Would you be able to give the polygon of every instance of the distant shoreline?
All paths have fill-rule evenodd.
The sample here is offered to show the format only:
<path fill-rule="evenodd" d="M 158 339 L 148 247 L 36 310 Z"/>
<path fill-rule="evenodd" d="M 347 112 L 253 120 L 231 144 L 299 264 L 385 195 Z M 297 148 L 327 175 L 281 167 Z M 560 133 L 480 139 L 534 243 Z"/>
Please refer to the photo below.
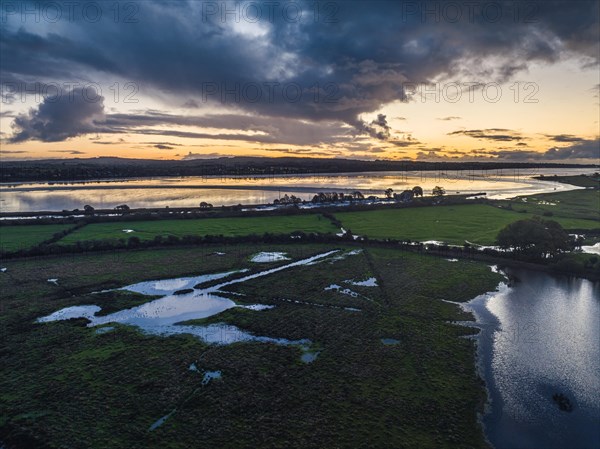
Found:
<path fill-rule="evenodd" d="M 545 169 L 563 169 L 568 168 L 598 170 L 598 164 L 531 163 L 486 161 L 488 162 L 454 162 L 396 161 L 377 160 L 371 161 L 349 159 L 285 158 L 234 157 L 230 158 L 183 160 L 155 160 L 114 158 L 56 159 L 0 162 L 0 183 L 85 181 L 100 179 L 133 179 L 164 177 L 219 176 L 240 176 L 245 177 L 330 175 L 344 173 L 371 172 L 401 172 L 420 171 L 427 172 L 464 171 L 469 172 L 500 170 L 528 170 L 530 175 L 536 174 L 534 170 Z"/>

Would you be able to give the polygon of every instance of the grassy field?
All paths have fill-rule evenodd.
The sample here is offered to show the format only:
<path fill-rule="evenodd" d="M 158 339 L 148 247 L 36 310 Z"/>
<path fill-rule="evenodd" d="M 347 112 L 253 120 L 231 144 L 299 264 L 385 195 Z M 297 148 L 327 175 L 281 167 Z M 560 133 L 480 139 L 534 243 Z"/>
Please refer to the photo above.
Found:
<path fill-rule="evenodd" d="M 463 244 L 466 240 L 477 244 L 494 245 L 497 233 L 509 223 L 536 215 L 557 221 L 567 229 L 600 229 L 600 193 L 596 190 L 577 190 L 524 197 L 496 202 L 499 207 L 477 204 L 407 208 L 335 213 L 344 226 L 355 234 L 378 238 L 410 239 L 416 241 L 437 240 L 452 244 Z M 304 214 L 284 216 L 136 221 L 127 221 L 89 224 L 62 238 L 58 243 L 68 245 L 80 241 L 129 239 L 132 235 L 142 240 L 151 240 L 158 236 L 167 236 L 208 235 L 241 236 L 250 234 L 279 233 L 286 234 L 296 231 L 324 233 L 335 233 L 339 231 L 328 219 L 319 214 Z M 11 251 L 32 246 L 50 238 L 55 233 L 67 229 L 69 225 L 0 226 L 0 248 L 4 251 Z"/>
<path fill-rule="evenodd" d="M 205 219 L 173 220 L 139 221 L 90 224 L 65 237 L 60 243 L 71 244 L 78 241 L 128 238 L 134 235 L 142 240 L 150 240 L 157 236 L 167 236 L 171 235 L 181 237 L 188 235 L 216 235 L 233 236 L 270 233 L 289 233 L 297 231 L 327 233 L 328 232 L 339 232 L 329 220 L 317 214 L 305 215 L 278 216 L 266 217 L 217 218 Z M 123 232 L 130 229 L 135 231 L 130 233 Z"/>
<path fill-rule="evenodd" d="M 505 205 L 511 204 L 515 211 L 525 210 L 529 213 L 541 215 L 545 213 L 552 213 L 552 219 L 571 218 L 594 220 L 600 224 L 600 190 L 576 190 L 572 191 L 542 194 L 524 197 L 520 197 L 516 200 L 501 202 Z"/>
<path fill-rule="evenodd" d="M 301 363 L 299 347 L 255 342 L 212 346 L 190 336 L 162 337 L 145 335 L 132 327 L 117 324 L 114 330 L 100 335 L 79 320 L 38 324 L 35 319 L 67 306 L 94 304 L 113 311 L 151 300 L 137 295 L 91 292 L 144 280 L 175 277 L 242 268 L 257 270 L 266 267 L 248 262 L 256 251 L 285 251 L 293 260 L 334 249 L 331 245 L 256 246 L 240 245 L 197 249 L 142 250 L 5 261 L 7 271 L 0 274 L 2 296 L 0 369 L 0 440 L 20 441 L 22 447 L 161 448 L 217 447 L 230 448 L 380 447 L 461 448 L 486 447 L 475 413 L 480 406 L 484 392 L 474 370 L 474 341 L 459 337 L 472 331 L 448 322 L 468 318 L 459 308 L 440 299 L 463 301 L 494 288 L 501 278 L 484 265 L 466 261 L 455 262 L 392 250 L 363 248 L 363 252 L 340 259 L 294 268 L 230 287 L 247 296 L 230 296 L 237 302 L 273 304 L 274 308 L 261 311 L 231 309 L 211 320 L 232 323 L 256 334 L 292 339 L 309 338 L 320 351 L 315 362 Z M 378 287 L 351 287 L 362 296 L 355 298 L 323 289 L 331 284 L 376 277 Z M 202 374 L 187 369 L 192 361 L 202 370 L 222 370 L 222 379 L 201 385 Z M 161 427 L 149 432 L 151 423 L 177 409 Z M 383 345 L 381 338 L 397 339 L 399 344 Z M 58 278 L 58 285 L 47 283 L 48 278 Z"/>
<path fill-rule="evenodd" d="M 54 234 L 65 230 L 73 226 L 71 225 L 26 225 L 0 226 L 0 251 L 15 251 L 21 249 L 29 248 L 51 238 Z"/>
<path fill-rule="evenodd" d="M 512 222 L 533 216 L 531 213 L 521 213 L 501 209 L 487 205 L 474 204 L 470 205 L 444 206 L 400 209 L 392 209 L 362 212 L 344 212 L 335 214 L 346 229 L 350 229 L 355 234 L 368 236 L 372 238 L 384 238 L 407 239 L 415 241 L 437 240 L 452 244 L 462 244 L 467 240 L 474 243 L 491 245 L 495 243 L 495 239 L 500 229 Z M 588 229 L 600 227 L 600 223 L 589 220 L 552 217 L 566 228 L 581 228 Z"/>

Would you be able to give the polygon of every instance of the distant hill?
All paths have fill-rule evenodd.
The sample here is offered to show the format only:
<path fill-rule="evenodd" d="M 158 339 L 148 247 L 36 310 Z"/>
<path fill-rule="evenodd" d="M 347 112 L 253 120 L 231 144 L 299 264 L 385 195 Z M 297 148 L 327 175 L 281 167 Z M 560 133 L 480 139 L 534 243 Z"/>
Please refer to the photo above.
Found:
<path fill-rule="evenodd" d="M 63 181 L 171 176 L 248 176 L 375 171 L 431 171 L 470 170 L 556 168 L 598 168 L 594 165 L 494 162 L 447 162 L 389 161 L 385 160 L 365 161 L 349 159 L 296 158 L 292 157 L 273 158 L 263 157 L 226 157 L 214 159 L 171 160 L 132 159 L 113 157 L 55 159 L 0 162 L 0 182 L 49 181 Z"/>

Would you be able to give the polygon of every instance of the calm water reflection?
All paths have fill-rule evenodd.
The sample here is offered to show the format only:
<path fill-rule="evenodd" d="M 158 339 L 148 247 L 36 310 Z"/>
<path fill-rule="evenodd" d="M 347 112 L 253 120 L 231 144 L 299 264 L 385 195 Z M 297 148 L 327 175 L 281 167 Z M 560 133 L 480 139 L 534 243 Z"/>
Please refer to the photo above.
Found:
<path fill-rule="evenodd" d="M 487 435 L 495 448 L 599 448 L 600 442 L 600 284 L 580 279 L 556 278 L 543 273 L 524 271 L 509 271 L 520 280 L 511 288 L 504 286 L 495 294 L 479 297 L 470 304 L 482 328 L 479 344 L 479 357 L 492 400 L 491 409 L 484 419 Z M 575 407 L 572 413 L 561 411 L 551 397 L 556 393 L 564 393 Z"/>
<path fill-rule="evenodd" d="M 70 210 L 90 204 L 97 208 L 111 208 L 124 203 L 132 207 L 193 207 L 204 201 L 215 205 L 256 204 L 269 203 L 280 196 L 293 194 L 309 201 L 315 193 L 321 191 L 352 191 L 359 190 L 366 194 L 382 195 L 384 190 L 390 187 L 399 192 L 419 184 L 427 193 L 437 185 L 444 186 L 449 193 L 470 193 L 487 192 L 490 198 L 507 198 L 512 196 L 573 189 L 575 187 L 557 183 L 532 180 L 532 176 L 539 175 L 588 173 L 591 169 L 541 169 L 516 170 L 425 172 L 370 172 L 346 174 L 291 176 L 267 176 L 251 178 L 237 177 L 206 177 L 164 178 L 122 181 L 92 181 L 66 184 L 30 183 L 0 186 L 0 212 L 56 211 Z"/>

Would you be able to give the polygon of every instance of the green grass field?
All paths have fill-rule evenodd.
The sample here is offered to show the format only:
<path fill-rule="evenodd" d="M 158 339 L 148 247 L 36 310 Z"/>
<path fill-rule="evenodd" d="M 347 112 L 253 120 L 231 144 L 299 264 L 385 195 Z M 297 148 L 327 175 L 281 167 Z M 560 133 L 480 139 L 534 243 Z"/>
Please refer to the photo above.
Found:
<path fill-rule="evenodd" d="M 179 277 L 242 268 L 265 270 L 265 265 L 252 264 L 248 258 L 257 251 L 285 251 L 293 260 L 335 249 L 355 249 L 329 245 L 211 245 L 200 248 L 143 250 L 6 260 L 7 272 L 0 273 L 2 348 L 0 355 L 0 440 L 18 447 L 125 448 L 135 449 L 209 447 L 246 448 L 383 447 L 487 448 L 476 416 L 485 394 L 474 367 L 475 342 L 461 337 L 474 331 L 450 322 L 470 318 L 463 310 L 441 299 L 464 301 L 495 288 L 501 277 L 484 264 L 467 261 L 450 263 L 441 258 L 405 253 L 397 250 L 363 248 L 363 252 L 339 260 L 290 269 L 230 287 L 245 296 L 230 296 L 241 304 L 270 304 L 276 307 L 261 311 L 234 308 L 212 318 L 260 335 L 290 339 L 309 338 L 320 352 L 313 363 L 301 363 L 299 347 L 253 342 L 211 346 L 189 335 L 163 337 L 143 334 L 135 327 L 120 325 L 101 335 L 80 320 L 36 324 L 35 319 L 71 305 L 96 304 L 104 311 L 130 307 L 153 299 L 119 292 L 90 293 L 143 280 Z M 378 287 L 351 287 L 370 299 L 355 298 L 324 290 L 329 284 L 375 277 Z M 202 374 L 206 370 L 221 370 L 222 378 L 202 386 Z M 149 431 L 150 424 L 175 410 L 168 420 L 154 431 Z M 383 345 L 381 338 L 397 339 L 398 345 Z M 58 285 L 47 283 L 48 278 L 58 278 Z M 189 371 L 193 361 L 201 372 Z M 344 310 L 346 306 L 359 308 L 361 312 Z"/>
<path fill-rule="evenodd" d="M 520 199 L 500 202 L 503 207 L 513 207 L 509 210 L 481 204 L 408 208 L 336 213 L 343 226 L 356 234 L 377 238 L 409 239 L 415 241 L 437 240 L 452 244 L 463 244 L 466 240 L 474 243 L 488 245 L 494 244 L 497 233 L 509 223 L 536 215 L 553 214 L 544 218 L 555 220 L 567 229 L 600 229 L 600 193 L 594 190 L 579 190 L 531 196 L 524 201 Z M 59 244 L 73 244 L 79 241 L 128 239 L 134 235 L 141 240 L 151 240 L 158 236 L 216 235 L 235 236 L 270 233 L 286 234 L 295 231 L 327 233 L 335 233 L 339 230 L 326 218 L 319 214 L 283 216 L 164 220 L 144 221 L 129 221 L 89 224 L 60 239 Z M 71 225 L 28 225 L 24 226 L 5 226 L 0 228 L 0 248 L 4 251 L 11 251 L 32 246 L 50 238 L 57 232 L 67 229 Z M 134 230 L 128 233 L 123 230 Z"/>
<path fill-rule="evenodd" d="M 515 221 L 532 217 L 533 213 L 521 213 L 501 209 L 487 205 L 474 204 L 469 205 L 445 206 L 383 210 L 360 212 L 344 212 L 335 214 L 346 229 L 350 229 L 355 235 L 365 235 L 372 238 L 384 238 L 407 239 L 415 241 L 437 240 L 452 244 L 463 244 L 466 240 L 477 244 L 488 245 L 494 244 L 498 232 L 505 226 Z M 558 217 L 552 217 L 567 229 L 572 228 L 591 229 L 600 228 L 600 223 L 591 220 L 573 219 Z"/>
<path fill-rule="evenodd" d="M 600 224 L 600 191 L 587 189 L 535 195 L 525 197 L 521 197 L 516 200 L 502 202 L 503 205 L 511 204 L 515 211 L 525 210 L 529 213 L 541 215 L 545 212 L 549 212 L 553 214 L 553 219 L 564 218 L 577 218 L 582 219 L 595 220 Z"/>
<path fill-rule="evenodd" d="M 437 240 L 452 244 L 462 244 L 466 241 L 486 245 L 494 244 L 498 232 L 505 226 L 515 221 L 538 215 L 557 221 L 567 229 L 600 229 L 600 192 L 596 190 L 577 190 L 571 191 L 537 195 L 498 202 L 503 208 L 479 204 L 407 208 L 335 213 L 344 226 L 356 234 L 376 238 L 409 239 L 415 241 Z M 335 233 L 339 230 L 326 218 L 319 214 L 303 214 L 286 216 L 219 218 L 140 221 L 127 221 L 89 224 L 64 237 L 58 243 L 67 245 L 82 241 L 127 239 L 134 236 L 142 240 L 151 240 L 158 236 L 166 236 L 209 235 L 240 236 L 253 234 L 276 233 L 286 234 L 296 231 L 324 233 Z M 12 251 L 29 247 L 48 239 L 57 232 L 67 229 L 69 225 L 0 226 L 0 248 L 4 251 Z"/>
<path fill-rule="evenodd" d="M 272 233 L 289 233 L 297 231 L 325 233 L 330 232 L 339 232 L 328 219 L 316 214 L 306 215 L 259 217 L 224 218 L 177 220 L 138 221 L 89 224 L 62 239 L 59 243 L 70 244 L 80 241 L 108 239 L 126 239 L 135 236 L 143 240 L 150 240 L 157 236 L 167 236 L 171 235 L 181 237 L 188 235 L 214 235 L 235 236 L 255 234 L 261 235 L 267 232 Z M 136 231 L 129 233 L 124 232 L 127 228 Z"/>
<path fill-rule="evenodd" d="M 51 238 L 54 234 L 65 230 L 73 226 L 71 225 L 26 225 L 0 226 L 0 251 L 15 251 L 21 249 L 26 249 Z"/>

